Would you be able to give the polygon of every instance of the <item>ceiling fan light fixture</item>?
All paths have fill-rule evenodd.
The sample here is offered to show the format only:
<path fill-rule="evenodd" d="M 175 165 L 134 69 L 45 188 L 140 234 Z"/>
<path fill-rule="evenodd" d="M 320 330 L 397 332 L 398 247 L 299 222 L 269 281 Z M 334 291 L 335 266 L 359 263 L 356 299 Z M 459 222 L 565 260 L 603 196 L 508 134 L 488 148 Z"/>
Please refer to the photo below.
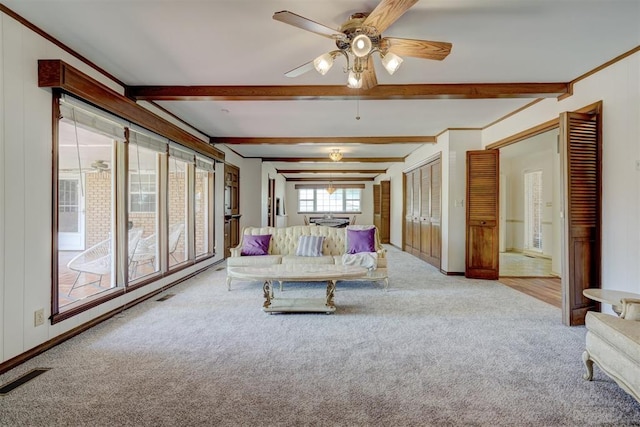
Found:
<path fill-rule="evenodd" d="M 325 54 L 321 55 L 314 59 L 313 64 L 316 71 L 322 75 L 324 75 L 333 67 L 334 59 L 330 52 Z"/>
<path fill-rule="evenodd" d="M 348 77 L 347 86 L 350 88 L 358 89 L 362 87 L 363 82 L 362 81 L 362 77 L 361 73 L 357 73 L 353 71 L 350 71 Z"/>
<path fill-rule="evenodd" d="M 381 61 L 384 67 L 389 74 L 393 75 L 395 71 L 399 68 L 403 61 L 401 57 L 391 52 L 387 52 L 387 53 L 381 56 Z"/>
<path fill-rule="evenodd" d="M 354 38 L 351 43 L 351 50 L 355 56 L 360 58 L 365 57 L 371 52 L 373 46 L 371 40 L 366 34 L 360 34 Z"/>

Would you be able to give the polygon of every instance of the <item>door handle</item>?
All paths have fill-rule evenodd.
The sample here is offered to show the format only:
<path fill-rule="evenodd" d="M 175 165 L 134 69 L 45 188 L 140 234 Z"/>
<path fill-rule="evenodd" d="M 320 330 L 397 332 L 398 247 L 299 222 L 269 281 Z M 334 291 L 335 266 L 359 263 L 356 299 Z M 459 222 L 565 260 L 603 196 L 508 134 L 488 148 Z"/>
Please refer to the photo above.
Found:
<path fill-rule="evenodd" d="M 486 225 L 486 221 L 481 221 L 481 225 Z"/>

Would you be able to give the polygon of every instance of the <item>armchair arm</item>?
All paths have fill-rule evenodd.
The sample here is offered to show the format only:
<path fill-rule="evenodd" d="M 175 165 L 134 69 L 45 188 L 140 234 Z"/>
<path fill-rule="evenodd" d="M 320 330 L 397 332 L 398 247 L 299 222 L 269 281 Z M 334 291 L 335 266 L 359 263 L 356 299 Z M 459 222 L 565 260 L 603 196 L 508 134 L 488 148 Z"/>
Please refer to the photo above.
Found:
<path fill-rule="evenodd" d="M 626 298 L 621 300 L 623 307 L 620 317 L 627 320 L 640 321 L 640 299 Z"/>

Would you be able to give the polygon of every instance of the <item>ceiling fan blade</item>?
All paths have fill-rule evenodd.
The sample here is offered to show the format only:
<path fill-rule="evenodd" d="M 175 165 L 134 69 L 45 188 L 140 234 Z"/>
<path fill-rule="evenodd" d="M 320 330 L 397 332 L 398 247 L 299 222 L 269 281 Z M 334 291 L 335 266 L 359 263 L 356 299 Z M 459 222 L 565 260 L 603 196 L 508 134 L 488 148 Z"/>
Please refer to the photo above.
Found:
<path fill-rule="evenodd" d="M 375 71 L 373 59 L 372 55 L 369 55 L 368 59 L 367 68 L 365 72 L 363 72 L 362 79 L 362 89 L 367 90 L 374 87 L 378 85 L 377 79 Z"/>
<path fill-rule="evenodd" d="M 411 7 L 418 1 L 416 0 L 382 0 L 363 22 L 363 26 L 371 26 L 376 28 L 379 34 L 383 32 Z"/>
<path fill-rule="evenodd" d="M 447 42 L 443 42 L 409 39 L 387 37 L 382 40 L 381 45 L 383 48 L 400 56 L 406 56 L 420 58 L 424 59 L 441 60 L 448 56 L 452 48 L 452 44 Z"/>
<path fill-rule="evenodd" d="M 310 61 L 289 71 L 285 73 L 285 76 L 290 78 L 299 76 L 305 73 L 314 69 L 314 66 L 313 61 Z"/>
<path fill-rule="evenodd" d="M 274 12 L 273 19 L 317 34 L 328 38 L 337 39 L 344 38 L 344 34 L 340 33 L 339 31 L 323 25 L 291 12 L 287 11 Z"/>

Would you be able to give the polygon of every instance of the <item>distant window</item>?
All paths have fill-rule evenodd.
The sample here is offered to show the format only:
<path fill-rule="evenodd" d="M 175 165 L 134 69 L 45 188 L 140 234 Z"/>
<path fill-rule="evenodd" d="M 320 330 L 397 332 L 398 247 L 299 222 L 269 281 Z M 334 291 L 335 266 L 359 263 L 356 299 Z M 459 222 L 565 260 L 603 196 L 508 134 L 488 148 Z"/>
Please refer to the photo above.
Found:
<path fill-rule="evenodd" d="M 542 251 L 542 171 L 536 171 L 532 172 L 525 172 L 524 176 L 525 194 L 525 249 L 537 251 Z"/>
<path fill-rule="evenodd" d="M 143 213 L 151 213 L 156 211 L 156 173 L 143 173 L 131 173 L 129 182 L 130 184 L 130 212 Z"/>
<path fill-rule="evenodd" d="M 343 188 L 337 189 L 333 194 L 329 194 L 326 189 L 320 188 L 311 188 L 307 189 L 298 189 L 298 211 L 307 213 L 320 212 L 360 212 L 361 208 L 361 189 L 355 189 Z"/>

